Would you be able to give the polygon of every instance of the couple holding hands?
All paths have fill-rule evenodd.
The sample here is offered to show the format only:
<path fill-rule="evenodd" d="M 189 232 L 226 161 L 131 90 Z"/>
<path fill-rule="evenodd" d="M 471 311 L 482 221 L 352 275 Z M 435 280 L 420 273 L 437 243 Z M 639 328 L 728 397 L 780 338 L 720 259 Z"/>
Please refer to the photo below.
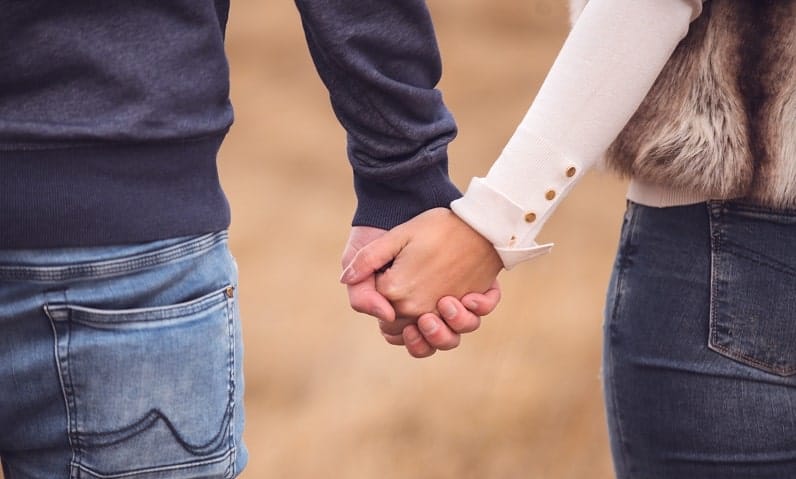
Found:
<path fill-rule="evenodd" d="M 552 244 L 536 244 L 537 234 L 568 192 L 598 162 L 630 179 L 627 208 L 605 309 L 603 375 L 609 434 L 618 479 L 757 478 L 796 477 L 796 227 L 796 0 L 572 0 L 572 30 L 528 111 L 485 177 L 472 179 L 464 196 L 449 180 L 447 148 L 457 128 L 437 89 L 441 65 L 431 18 L 424 0 L 296 0 L 312 57 L 345 131 L 358 202 L 340 276 L 355 310 L 377 317 L 385 339 L 419 358 L 454 347 L 499 303 L 498 273 L 550 251 Z M 229 207 L 218 178 L 215 156 L 233 120 L 224 37 L 229 7 L 228 0 L 115 1 L 4 1 L 0 24 L 0 166 L 0 432 L 0 458 L 6 478 L 235 477 L 244 469 L 242 344 L 235 263 L 228 248 Z"/>
<path fill-rule="evenodd" d="M 599 162 L 630 180 L 627 207 L 605 308 L 602 375 L 611 448 L 618 479 L 767 478 L 796 477 L 796 381 L 796 142 L 796 0 L 572 0 L 572 29 L 530 108 L 485 177 L 473 179 L 463 197 L 449 191 L 440 175 L 446 165 L 444 146 L 452 137 L 447 114 L 432 87 L 439 73 L 432 38 L 414 45 L 414 34 L 385 35 L 377 49 L 365 46 L 383 30 L 361 25 L 341 42 L 374 61 L 346 90 L 359 94 L 357 107 L 350 109 L 331 93 L 336 112 L 349 133 L 349 157 L 354 168 L 359 206 L 342 264 L 352 308 L 379 318 L 384 338 L 420 357 L 457 346 L 460 334 L 473 331 L 500 300 L 495 275 L 552 248 L 534 241 L 542 225 L 584 173 Z M 324 32 L 309 30 L 308 37 L 319 70 L 332 91 L 337 84 L 333 69 L 347 64 L 332 52 L 313 48 L 312 39 Z M 392 19 L 368 17 L 395 26 L 423 2 L 405 2 Z M 390 151 L 401 132 L 411 139 L 403 152 Z M 400 101 L 380 105 L 375 90 Z M 391 49 L 391 39 L 402 46 L 401 56 Z M 419 28 L 422 22 L 406 21 L 407 28 Z M 367 122 L 350 121 L 358 114 L 368 118 Z M 427 58 L 425 69 L 412 62 Z M 436 114 L 425 109 L 437 104 Z"/>

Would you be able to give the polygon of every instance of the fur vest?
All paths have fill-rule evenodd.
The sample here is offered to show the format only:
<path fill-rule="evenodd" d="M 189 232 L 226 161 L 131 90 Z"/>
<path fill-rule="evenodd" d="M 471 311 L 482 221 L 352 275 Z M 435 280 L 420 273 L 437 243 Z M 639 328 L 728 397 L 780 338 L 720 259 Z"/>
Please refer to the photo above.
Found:
<path fill-rule="evenodd" d="M 637 111 L 607 151 L 606 166 L 624 175 L 663 186 L 688 189 L 712 199 L 745 198 L 759 204 L 781 208 L 796 208 L 796 0 L 706 0 L 702 13 L 690 26 L 689 32 L 679 45 Z M 571 0 L 573 22 L 588 0 Z"/>

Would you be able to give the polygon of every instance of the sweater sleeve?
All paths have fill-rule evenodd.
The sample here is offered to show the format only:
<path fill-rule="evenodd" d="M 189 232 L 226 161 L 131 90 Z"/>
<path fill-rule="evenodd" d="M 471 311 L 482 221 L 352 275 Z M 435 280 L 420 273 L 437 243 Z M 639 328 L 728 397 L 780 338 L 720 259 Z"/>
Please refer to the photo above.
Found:
<path fill-rule="evenodd" d="M 454 212 L 493 243 L 507 268 L 549 251 L 553 244 L 538 245 L 534 239 L 555 208 L 587 170 L 601 157 L 639 106 L 676 47 L 687 33 L 690 22 L 701 13 L 702 2 L 698 0 L 591 0 L 576 22 L 529 110 L 485 178 L 473 178 L 465 196 L 452 204 Z"/>
<path fill-rule="evenodd" d="M 447 145 L 456 136 L 456 125 L 436 87 L 441 75 L 441 61 L 430 16 L 424 0 L 406 0 L 386 2 L 375 0 L 296 0 L 311 55 L 321 78 L 328 89 L 335 114 L 347 132 L 347 152 L 353 171 L 358 204 L 352 224 L 390 228 L 430 208 L 441 206 L 448 207 L 451 201 L 462 195 L 449 179 L 447 168 Z"/>

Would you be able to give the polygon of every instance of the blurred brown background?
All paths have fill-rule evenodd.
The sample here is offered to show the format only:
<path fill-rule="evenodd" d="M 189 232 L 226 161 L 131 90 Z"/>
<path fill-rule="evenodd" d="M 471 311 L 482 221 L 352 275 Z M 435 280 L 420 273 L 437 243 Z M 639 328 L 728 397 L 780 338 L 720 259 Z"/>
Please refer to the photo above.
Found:
<path fill-rule="evenodd" d="M 344 134 L 331 113 L 326 94 L 312 67 L 292 1 L 233 0 L 227 40 L 237 121 L 221 153 L 222 178 L 233 208 L 232 247 L 240 265 L 241 301 L 246 343 L 246 433 L 251 463 L 242 478 L 438 479 L 612 478 L 599 377 L 603 300 L 623 208 L 624 184 L 603 174 L 591 172 L 563 204 L 543 231 L 542 240 L 556 242 L 554 253 L 501 275 L 504 300 L 476 333 L 464 337 L 461 348 L 418 361 L 380 339 L 375 321 L 349 310 L 344 288 L 338 284 L 339 262 L 354 205 L 350 171 L 344 155 Z M 450 147 L 451 175 L 464 188 L 472 176 L 483 176 L 525 112 L 563 40 L 567 31 L 566 2 L 533 0 L 430 0 L 444 60 L 443 92 L 460 126 L 459 138 Z"/>
<path fill-rule="evenodd" d="M 344 288 L 338 284 L 339 260 L 354 205 L 350 171 L 344 155 L 344 135 L 330 109 L 327 96 L 312 67 L 292 1 L 235 0 L 231 12 L 228 41 L 237 122 L 221 154 L 223 181 L 233 207 L 232 247 L 241 269 L 241 300 L 246 342 L 247 440 L 251 458 L 244 478 L 457 478 L 612 478 L 599 377 L 602 307 L 624 203 L 624 184 L 603 174 L 590 172 L 545 228 L 541 239 L 557 242 L 553 254 L 502 275 L 503 301 L 478 332 L 465 337 L 460 349 L 417 361 L 381 340 L 374 320 L 349 310 Z M 483 176 L 526 111 L 567 32 L 566 2 L 531 0 L 430 0 L 444 60 L 442 91 L 460 126 L 459 138 L 450 147 L 451 175 L 464 188 L 472 176 Z"/>

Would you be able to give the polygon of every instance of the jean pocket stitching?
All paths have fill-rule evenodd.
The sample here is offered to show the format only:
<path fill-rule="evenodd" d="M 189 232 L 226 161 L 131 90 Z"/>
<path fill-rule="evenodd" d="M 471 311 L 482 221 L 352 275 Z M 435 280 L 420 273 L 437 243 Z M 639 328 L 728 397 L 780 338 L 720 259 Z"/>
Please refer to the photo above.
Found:
<path fill-rule="evenodd" d="M 796 374 L 796 366 L 792 367 L 782 367 L 776 366 L 764 361 L 759 360 L 752 356 L 716 344 L 712 340 L 709 345 L 709 348 L 731 359 L 737 360 L 743 363 L 754 366 L 762 370 L 774 373 L 781 376 L 791 376 Z"/>
<path fill-rule="evenodd" d="M 53 329 L 56 345 L 56 358 L 66 407 L 70 433 L 69 439 L 73 452 L 73 463 L 97 477 L 123 477 L 141 474 L 147 471 L 178 469 L 222 462 L 226 456 L 234 460 L 235 445 L 232 428 L 235 397 L 235 331 L 234 294 L 230 294 L 231 285 L 191 301 L 168 306 L 133 310 L 99 310 L 67 304 L 49 304 L 44 307 Z M 138 420 L 115 430 L 88 432 L 81 428 L 77 400 L 78 392 L 74 388 L 73 368 L 70 364 L 70 357 L 73 323 L 92 329 L 109 329 L 103 327 L 97 328 L 96 318 L 111 318 L 117 320 L 116 316 L 136 320 L 131 322 L 110 323 L 115 327 L 137 327 L 155 322 L 173 326 L 177 323 L 170 320 L 178 317 L 177 313 L 196 315 L 200 319 L 210 319 L 214 314 L 219 326 L 224 325 L 226 350 L 223 354 L 227 357 L 225 368 L 225 404 L 220 424 L 211 438 L 203 444 L 194 444 L 180 434 L 179 430 L 162 411 L 154 408 Z M 112 446 L 153 428 L 160 419 L 181 448 L 196 459 L 178 464 L 152 467 L 119 473 L 101 473 L 84 461 L 89 448 Z M 140 315 L 153 314 L 162 321 L 144 320 Z M 71 322 L 72 316 L 88 315 Z M 59 328 L 65 337 L 59 340 Z"/>
<path fill-rule="evenodd" d="M 793 275 L 793 271 L 783 267 L 777 262 L 760 261 L 760 255 L 750 255 L 745 252 L 727 248 L 728 242 L 725 237 L 720 223 L 711 222 L 712 233 L 711 238 L 711 273 L 708 348 L 729 359 L 758 369 L 762 371 L 784 377 L 796 375 L 796 362 L 789 365 L 782 361 L 760 359 L 752 354 L 760 350 L 754 348 L 759 342 L 755 341 L 750 345 L 741 344 L 732 331 L 724 334 L 720 333 L 722 329 L 734 330 L 738 328 L 737 320 L 728 319 L 726 314 L 720 311 L 722 307 L 721 301 L 732 297 L 732 293 L 722 289 L 721 272 L 725 266 L 726 255 L 744 259 L 757 265 L 767 267 L 782 274 Z M 730 342 L 729 346 L 720 343 Z M 754 351 L 747 351 L 750 346 Z"/>
<path fill-rule="evenodd" d="M 717 282 L 712 280 L 711 290 L 709 328 L 708 344 L 708 348 L 730 359 L 740 363 L 755 367 L 763 371 L 776 374 L 780 376 L 791 376 L 796 374 L 796 365 L 787 367 L 783 366 L 779 366 L 771 362 L 761 360 L 747 353 L 740 349 L 723 346 L 719 344 L 721 340 L 720 335 L 720 314 L 718 311 L 717 299 L 718 293 L 715 283 Z"/>
<path fill-rule="evenodd" d="M 234 297 L 234 286 L 229 285 L 195 299 L 171 305 L 130 309 L 102 309 L 86 307 L 70 303 L 47 304 L 44 308 L 48 316 L 55 321 L 69 320 L 90 327 L 107 327 L 115 325 L 131 325 L 165 321 L 177 318 L 183 318 L 199 313 L 207 312 L 224 305 Z"/>
<path fill-rule="evenodd" d="M 741 244 L 731 241 L 726 241 L 722 244 L 731 245 L 733 250 L 732 253 L 736 255 L 758 264 L 767 266 L 777 271 L 785 274 L 796 275 L 796 270 L 788 265 L 780 262 L 768 256 L 759 253 Z"/>
<path fill-rule="evenodd" d="M 163 422 L 170 431 L 175 440 L 188 452 L 196 456 L 204 456 L 220 448 L 226 438 L 226 432 L 232 419 L 228 405 L 228 410 L 216 435 L 204 444 L 193 444 L 184 438 L 165 414 L 158 409 L 152 409 L 143 417 L 137 421 L 114 431 L 91 433 L 76 433 L 80 444 L 84 446 L 109 446 L 118 444 L 152 427 L 159 421 Z"/>
<path fill-rule="evenodd" d="M 166 466 L 148 468 L 111 474 L 102 473 L 73 460 L 70 465 L 74 469 L 78 469 L 99 479 L 119 479 L 130 478 L 144 474 L 153 474 L 189 469 L 216 464 L 224 462 L 229 462 L 233 460 L 236 452 L 233 448 L 220 455 L 206 458 L 198 461 L 194 461 Z M 230 473 L 226 473 L 225 478 L 232 477 Z"/>

